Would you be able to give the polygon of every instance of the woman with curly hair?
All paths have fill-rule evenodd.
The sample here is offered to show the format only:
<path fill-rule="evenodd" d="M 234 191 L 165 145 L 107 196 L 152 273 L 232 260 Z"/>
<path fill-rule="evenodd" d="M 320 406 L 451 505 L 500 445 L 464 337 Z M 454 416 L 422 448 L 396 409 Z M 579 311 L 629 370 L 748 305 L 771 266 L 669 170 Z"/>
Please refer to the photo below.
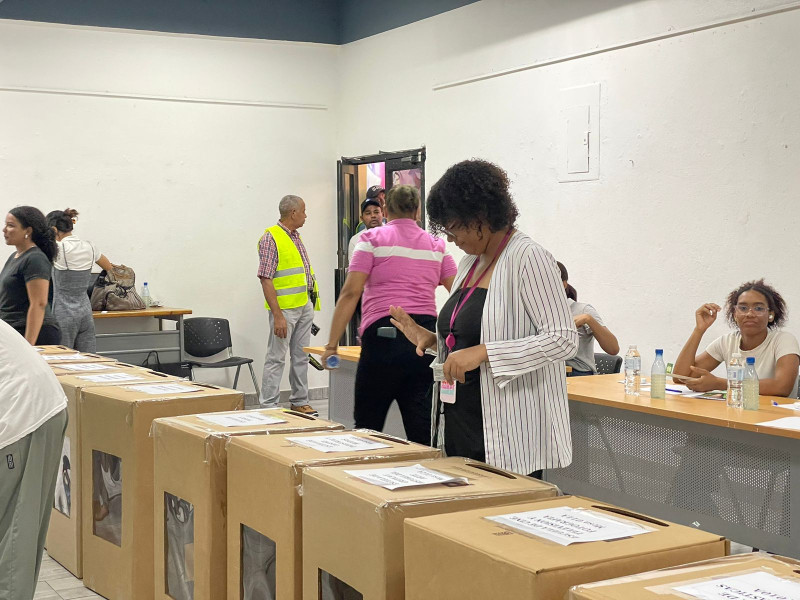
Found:
<path fill-rule="evenodd" d="M 53 260 L 57 253 L 54 232 L 47 226 L 44 215 L 38 209 L 28 206 L 17 206 L 7 214 L 3 231 L 6 244 L 16 248 L 7 261 L 0 274 L 0 318 L 19 332 L 32 344 L 60 344 L 60 332 L 48 301 Z"/>
<path fill-rule="evenodd" d="M 401 307 L 392 307 L 393 322 L 415 345 L 420 356 L 427 348 L 436 348 L 446 382 L 434 387 L 434 445 L 438 445 L 441 433 L 447 455 L 465 456 L 519 473 L 540 477 L 542 469 L 565 467 L 571 462 L 572 453 L 564 361 L 576 355 L 578 337 L 554 257 L 546 250 L 515 227 L 518 211 L 510 193 L 508 175 L 496 165 L 482 160 L 467 160 L 450 167 L 430 191 L 427 207 L 432 233 L 443 233 L 468 255 L 460 263 L 450 296 L 438 316 L 436 334 L 415 324 Z"/>
<path fill-rule="evenodd" d="M 796 338 L 790 333 L 779 330 L 786 320 L 786 307 L 782 296 L 772 287 L 762 279 L 744 283 L 728 295 L 726 307 L 726 314 L 729 324 L 737 330 L 716 339 L 702 353 L 697 354 L 698 348 L 704 334 L 716 319 L 721 307 L 713 303 L 705 303 L 695 312 L 696 326 L 678 357 L 673 369 L 673 373 L 694 376 L 685 383 L 694 391 L 725 390 L 727 385 L 727 380 L 711 373 L 720 363 L 728 363 L 734 353 L 740 353 L 743 358 L 755 357 L 760 393 L 764 395 L 781 396 L 795 395 L 800 361 L 800 347 Z"/>

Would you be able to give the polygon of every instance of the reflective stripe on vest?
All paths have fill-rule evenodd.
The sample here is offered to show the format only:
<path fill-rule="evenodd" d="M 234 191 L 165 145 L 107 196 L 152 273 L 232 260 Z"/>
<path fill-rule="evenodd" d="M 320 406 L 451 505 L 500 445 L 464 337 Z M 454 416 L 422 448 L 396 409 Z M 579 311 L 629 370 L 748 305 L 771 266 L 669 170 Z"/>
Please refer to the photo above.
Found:
<path fill-rule="evenodd" d="M 278 263 L 276 271 L 272 279 L 276 292 L 279 307 L 283 310 L 288 309 L 302 307 L 309 301 L 308 286 L 305 269 L 299 250 L 290 236 L 280 225 L 274 225 L 264 231 L 270 233 L 275 241 L 278 253 Z M 315 310 L 319 310 L 319 295 L 316 281 L 314 281 L 314 290 L 317 295 Z M 309 265 L 310 273 L 314 274 L 313 268 Z M 269 309 L 268 303 L 265 302 L 265 307 Z"/>

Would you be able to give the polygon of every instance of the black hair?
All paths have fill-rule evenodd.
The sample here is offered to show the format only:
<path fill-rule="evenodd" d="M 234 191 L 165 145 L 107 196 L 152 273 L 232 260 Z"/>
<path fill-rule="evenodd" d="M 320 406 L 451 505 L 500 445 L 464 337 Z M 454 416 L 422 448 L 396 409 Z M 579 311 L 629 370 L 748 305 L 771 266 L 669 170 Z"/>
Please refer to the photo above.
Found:
<path fill-rule="evenodd" d="M 565 290 L 567 297 L 573 300 L 573 301 L 577 301 L 577 292 L 575 288 L 568 283 L 566 284 Z M 559 268 L 562 282 L 568 282 L 568 273 L 566 268 L 561 262 L 557 261 L 557 264 Z"/>
<path fill-rule="evenodd" d="M 427 199 L 426 209 L 430 222 L 430 231 L 436 235 L 454 224 L 465 226 L 475 225 L 483 222 L 488 223 L 490 231 L 495 232 L 514 226 L 519 213 L 509 191 L 509 180 L 505 171 L 493 163 L 478 158 L 460 162 L 450 167 L 432 188 Z"/>
<path fill-rule="evenodd" d="M 47 225 L 50 227 L 55 227 L 60 233 L 67 233 L 73 231 L 74 220 L 79 214 L 77 210 L 68 208 L 62 211 L 58 210 L 49 212 L 46 217 Z"/>
<path fill-rule="evenodd" d="M 29 206 L 18 206 L 8 212 L 19 221 L 23 228 L 32 228 L 31 240 L 44 252 L 51 264 L 56 256 L 58 251 L 53 230 L 48 226 L 43 214 L 39 209 Z"/>
<path fill-rule="evenodd" d="M 408 216 L 415 217 L 420 204 L 420 196 L 419 192 L 415 187 L 408 185 L 393 186 L 388 192 L 386 198 L 386 205 L 387 211 L 391 211 L 394 216 Z"/>
<path fill-rule="evenodd" d="M 766 298 L 769 310 L 775 314 L 773 320 L 768 322 L 768 328 L 779 327 L 783 325 L 786 319 L 787 311 L 784 299 L 773 287 L 765 283 L 764 278 L 757 280 L 744 283 L 730 293 L 727 299 L 726 310 L 726 316 L 728 321 L 731 326 L 736 327 L 735 314 L 735 308 L 739 298 L 745 291 L 755 291 L 761 294 Z"/>

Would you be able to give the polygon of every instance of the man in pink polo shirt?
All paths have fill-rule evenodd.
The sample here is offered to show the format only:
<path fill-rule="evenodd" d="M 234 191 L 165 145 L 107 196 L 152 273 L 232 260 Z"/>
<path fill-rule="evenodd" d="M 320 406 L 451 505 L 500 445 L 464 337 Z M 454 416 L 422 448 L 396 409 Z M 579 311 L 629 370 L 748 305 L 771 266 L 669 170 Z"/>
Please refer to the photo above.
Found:
<path fill-rule="evenodd" d="M 362 346 L 355 382 L 355 427 L 382 430 L 391 402 L 397 400 L 408 440 L 430 445 L 431 437 L 431 387 L 433 380 L 430 356 L 418 357 L 414 346 L 403 335 L 391 336 L 394 331 L 389 314 L 389 306 L 401 306 L 417 323 L 435 332 L 436 316 L 435 290 L 439 284 L 450 290 L 457 268 L 455 262 L 445 249 L 445 241 L 426 232 L 417 225 L 420 203 L 419 192 L 410 185 L 391 187 L 386 198 L 388 224 L 364 232 L 355 248 L 345 283 L 338 298 L 331 327 L 331 332 L 322 363 L 337 352 L 338 341 L 342 336 L 360 298 L 362 302 L 362 318 L 359 330 Z"/>

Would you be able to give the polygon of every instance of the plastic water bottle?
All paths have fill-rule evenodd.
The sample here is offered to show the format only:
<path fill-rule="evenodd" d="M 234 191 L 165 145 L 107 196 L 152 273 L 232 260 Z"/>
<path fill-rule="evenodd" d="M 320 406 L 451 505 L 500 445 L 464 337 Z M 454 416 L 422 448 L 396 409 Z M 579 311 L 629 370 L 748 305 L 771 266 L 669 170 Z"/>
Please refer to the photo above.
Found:
<path fill-rule="evenodd" d="M 147 282 L 144 282 L 143 284 L 141 296 L 145 306 L 145 308 L 150 308 L 152 303 L 151 298 L 149 287 Z"/>
<path fill-rule="evenodd" d="M 755 357 L 747 357 L 744 373 L 743 388 L 743 406 L 745 410 L 759 410 L 759 381 L 755 367 Z"/>
<path fill-rule="evenodd" d="M 727 367 L 727 406 L 733 408 L 742 408 L 743 402 L 743 392 L 744 366 L 740 353 L 734 353 L 731 358 L 730 362 Z"/>
<path fill-rule="evenodd" d="M 630 395 L 639 396 L 641 383 L 641 357 L 636 345 L 630 345 L 624 361 L 625 375 L 625 394 Z"/>
<path fill-rule="evenodd" d="M 663 349 L 655 349 L 655 360 L 651 369 L 651 386 L 650 397 L 653 399 L 665 399 L 666 371 L 666 367 L 663 358 Z"/>

